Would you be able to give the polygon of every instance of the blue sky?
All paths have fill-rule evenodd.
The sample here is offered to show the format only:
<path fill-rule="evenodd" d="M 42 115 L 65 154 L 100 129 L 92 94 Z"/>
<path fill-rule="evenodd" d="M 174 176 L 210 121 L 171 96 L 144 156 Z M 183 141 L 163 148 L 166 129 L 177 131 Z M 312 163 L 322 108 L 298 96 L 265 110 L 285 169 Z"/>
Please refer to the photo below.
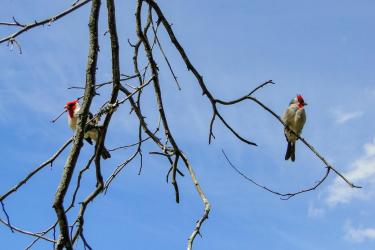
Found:
<path fill-rule="evenodd" d="M 202 96 L 198 85 L 186 68 L 163 31 L 160 38 L 182 86 L 182 91 L 178 91 L 168 70 L 158 51 L 161 84 L 170 126 L 179 145 L 189 156 L 201 185 L 212 205 L 212 211 L 201 231 L 203 238 L 196 238 L 194 249 L 217 250 L 260 249 L 332 250 L 367 250 L 375 248 L 375 116 L 373 109 L 375 102 L 375 36 L 373 31 L 375 2 L 367 0 L 295 1 L 202 1 L 159 1 L 177 36 L 214 95 L 223 99 L 231 99 L 243 95 L 262 82 L 271 79 L 277 84 L 259 91 L 256 96 L 276 112 L 282 114 L 290 99 L 300 92 L 309 104 L 303 136 L 338 169 L 363 189 L 354 191 L 333 175 L 316 191 L 284 201 L 248 183 L 229 168 L 221 152 L 222 147 L 237 167 L 259 182 L 282 192 L 295 191 L 313 184 L 324 172 L 324 165 L 299 142 L 296 163 L 285 162 L 283 158 L 286 148 L 282 127 L 274 118 L 251 102 L 220 109 L 237 131 L 258 144 L 257 148 L 242 144 L 218 123 L 215 127 L 216 140 L 208 146 L 208 128 L 211 111 L 209 102 Z M 66 88 L 84 83 L 87 49 L 87 24 L 89 5 L 67 17 L 48 26 L 26 32 L 16 40 L 22 45 L 22 56 L 2 43 L 0 50 L 0 126 L 2 133 L 0 194 L 4 193 L 35 167 L 53 154 L 72 134 L 64 117 L 54 124 L 50 122 L 62 109 L 66 102 L 80 95 L 80 91 Z M 85 233 L 87 239 L 95 249 L 135 249 L 183 249 L 196 221 L 202 213 L 203 207 L 189 177 L 179 178 L 182 202 L 175 205 L 173 187 L 164 180 L 169 165 L 165 160 L 145 153 L 157 149 L 151 144 L 145 144 L 144 172 L 138 177 L 139 160 L 129 165 L 115 181 L 107 194 L 98 198 L 87 210 Z M 40 232 L 56 220 L 52 204 L 66 156 L 67 150 L 52 166 L 45 169 L 5 202 L 14 226 Z M 21 1 L 3 0 L 0 12 L 1 21 L 10 21 L 14 15 L 20 23 L 51 16 L 70 5 L 64 1 Z M 118 28 L 121 45 L 121 73 L 132 74 L 132 53 L 126 39 L 134 40 L 134 1 L 117 1 Z M 124 105 L 114 116 L 106 142 L 109 149 L 136 141 L 137 122 L 133 115 L 128 116 L 130 106 Z M 111 79 L 109 37 L 101 35 L 98 82 Z M 4 227 L 0 227 L 0 245 L 5 249 L 23 249 L 32 239 L 26 236 L 12 233 Z M 103 164 L 103 175 L 108 176 L 114 168 L 131 154 L 131 150 L 122 150 Z M 147 91 L 144 105 L 150 127 L 156 126 L 155 101 L 151 91 Z M 78 195 L 81 201 L 95 186 L 95 176 L 91 173 L 84 177 L 85 186 Z M 81 169 L 94 148 L 85 144 L 77 169 Z M 94 101 L 92 111 L 96 111 L 108 93 L 105 89 Z M 99 34 L 106 32 L 105 7 L 103 3 Z M 15 29 L 0 27 L 1 38 Z M 49 245 L 40 241 L 33 249 L 47 249 Z M 73 219 L 78 211 L 78 204 L 69 218 Z M 80 242 L 76 249 L 84 249 Z"/>

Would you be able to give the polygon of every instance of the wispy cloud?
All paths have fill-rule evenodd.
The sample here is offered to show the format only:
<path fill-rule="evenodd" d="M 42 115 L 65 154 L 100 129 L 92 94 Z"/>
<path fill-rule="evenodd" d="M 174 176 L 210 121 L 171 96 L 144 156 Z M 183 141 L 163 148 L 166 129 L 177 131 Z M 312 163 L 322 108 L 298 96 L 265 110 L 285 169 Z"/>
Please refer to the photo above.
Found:
<path fill-rule="evenodd" d="M 350 222 L 346 224 L 344 229 L 345 231 L 345 238 L 350 241 L 354 242 L 359 243 L 363 242 L 367 240 L 375 240 L 375 228 L 366 228 L 360 227 L 356 228 L 352 226 Z"/>
<path fill-rule="evenodd" d="M 342 124 L 347 123 L 347 122 L 361 117 L 364 113 L 363 111 L 345 112 L 340 111 L 336 111 L 336 121 L 338 124 Z"/>
<path fill-rule="evenodd" d="M 371 143 L 364 145 L 364 154 L 360 158 L 355 161 L 351 170 L 344 174 L 347 178 L 358 185 L 363 185 L 367 187 L 364 189 L 355 189 L 349 188 L 347 184 L 340 178 L 336 177 L 333 183 L 328 189 L 328 196 L 326 200 L 327 203 L 332 206 L 342 203 L 349 203 L 353 199 L 358 199 L 367 200 L 374 196 L 375 192 L 375 140 Z"/>
<path fill-rule="evenodd" d="M 319 218 L 323 216 L 324 216 L 325 212 L 326 211 L 322 208 L 320 208 L 316 207 L 313 203 L 310 203 L 308 209 L 308 217 L 311 218 Z"/>

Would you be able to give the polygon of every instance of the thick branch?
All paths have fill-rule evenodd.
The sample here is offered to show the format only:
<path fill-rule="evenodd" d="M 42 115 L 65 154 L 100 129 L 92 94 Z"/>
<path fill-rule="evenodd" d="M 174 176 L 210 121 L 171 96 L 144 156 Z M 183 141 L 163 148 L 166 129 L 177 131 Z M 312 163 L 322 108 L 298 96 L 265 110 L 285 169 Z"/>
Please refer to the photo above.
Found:
<path fill-rule="evenodd" d="M 95 160 L 97 183 L 96 188 L 81 204 L 81 208 L 78 216 L 76 222 L 78 222 L 78 227 L 74 236 L 73 237 L 73 243 L 77 240 L 78 236 L 83 236 L 84 215 L 88 204 L 92 201 L 103 191 L 104 187 L 104 183 L 103 178 L 101 172 L 101 166 L 100 162 L 101 158 L 101 152 L 103 148 L 108 126 L 112 118 L 113 110 L 112 110 L 106 114 L 100 134 L 99 139 L 97 142 L 95 152 Z M 115 7 L 113 0 L 107 0 L 108 18 L 108 23 L 111 42 L 112 58 L 112 83 L 113 81 L 111 97 L 109 103 L 113 105 L 117 103 L 117 98 L 120 86 L 120 74 L 119 51 L 119 46 L 118 42 L 116 26 Z M 87 243 L 86 240 L 83 238 L 86 247 Z"/>
<path fill-rule="evenodd" d="M 99 0 L 93 0 L 90 14 L 89 29 L 90 35 L 89 48 L 89 52 L 86 73 L 86 84 L 81 112 L 78 118 L 78 122 L 75 136 L 75 140 L 70 154 L 66 162 L 62 178 L 55 196 L 54 206 L 59 223 L 60 231 L 60 236 L 55 249 L 60 250 L 64 247 L 68 250 L 73 250 L 69 234 L 68 223 L 63 205 L 64 199 L 70 183 L 81 148 L 83 144 L 82 142 L 84 134 L 84 126 L 85 126 L 89 110 L 94 94 L 94 90 L 96 74 L 97 58 L 99 48 L 98 41 L 98 25 L 99 13 L 101 1 Z"/>

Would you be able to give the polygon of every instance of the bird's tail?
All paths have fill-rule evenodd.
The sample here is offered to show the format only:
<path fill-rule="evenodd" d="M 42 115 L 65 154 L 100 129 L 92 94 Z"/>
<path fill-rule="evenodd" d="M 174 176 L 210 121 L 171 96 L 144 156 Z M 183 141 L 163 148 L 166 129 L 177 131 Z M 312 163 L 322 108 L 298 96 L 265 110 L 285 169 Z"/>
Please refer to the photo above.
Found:
<path fill-rule="evenodd" d="M 104 147 L 103 146 L 101 153 L 102 158 L 105 160 L 112 157 L 111 156 L 111 155 L 108 150 Z"/>
<path fill-rule="evenodd" d="M 295 159 L 295 143 L 289 142 L 288 143 L 287 150 L 285 156 L 285 160 L 289 160 L 289 157 L 294 163 Z"/>

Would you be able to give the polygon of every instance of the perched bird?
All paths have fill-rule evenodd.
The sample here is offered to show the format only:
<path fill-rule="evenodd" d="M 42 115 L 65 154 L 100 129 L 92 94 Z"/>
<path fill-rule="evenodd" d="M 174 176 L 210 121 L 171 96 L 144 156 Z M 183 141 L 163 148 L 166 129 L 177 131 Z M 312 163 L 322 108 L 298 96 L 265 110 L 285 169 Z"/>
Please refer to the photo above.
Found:
<path fill-rule="evenodd" d="M 301 95 L 297 95 L 296 98 L 292 99 L 290 103 L 283 116 L 283 121 L 286 126 L 284 132 L 286 139 L 288 143 L 285 160 L 291 159 L 294 163 L 295 159 L 295 144 L 298 138 L 295 134 L 300 135 L 301 132 L 306 121 L 306 114 L 304 108 L 307 105 Z"/>
<path fill-rule="evenodd" d="M 92 140 L 97 141 L 99 136 L 100 129 L 98 125 L 97 126 L 98 120 L 99 119 L 93 119 L 93 115 L 89 112 L 88 117 L 88 124 L 86 124 L 85 129 L 84 139 L 90 144 L 92 145 L 93 144 Z M 77 126 L 78 114 L 80 107 L 78 100 L 74 100 L 66 103 L 65 108 L 67 110 L 68 114 L 68 123 L 70 127 L 71 128 L 75 131 Z M 101 153 L 101 155 L 103 159 L 107 159 L 111 157 L 110 153 L 108 151 L 104 146 Z"/>

